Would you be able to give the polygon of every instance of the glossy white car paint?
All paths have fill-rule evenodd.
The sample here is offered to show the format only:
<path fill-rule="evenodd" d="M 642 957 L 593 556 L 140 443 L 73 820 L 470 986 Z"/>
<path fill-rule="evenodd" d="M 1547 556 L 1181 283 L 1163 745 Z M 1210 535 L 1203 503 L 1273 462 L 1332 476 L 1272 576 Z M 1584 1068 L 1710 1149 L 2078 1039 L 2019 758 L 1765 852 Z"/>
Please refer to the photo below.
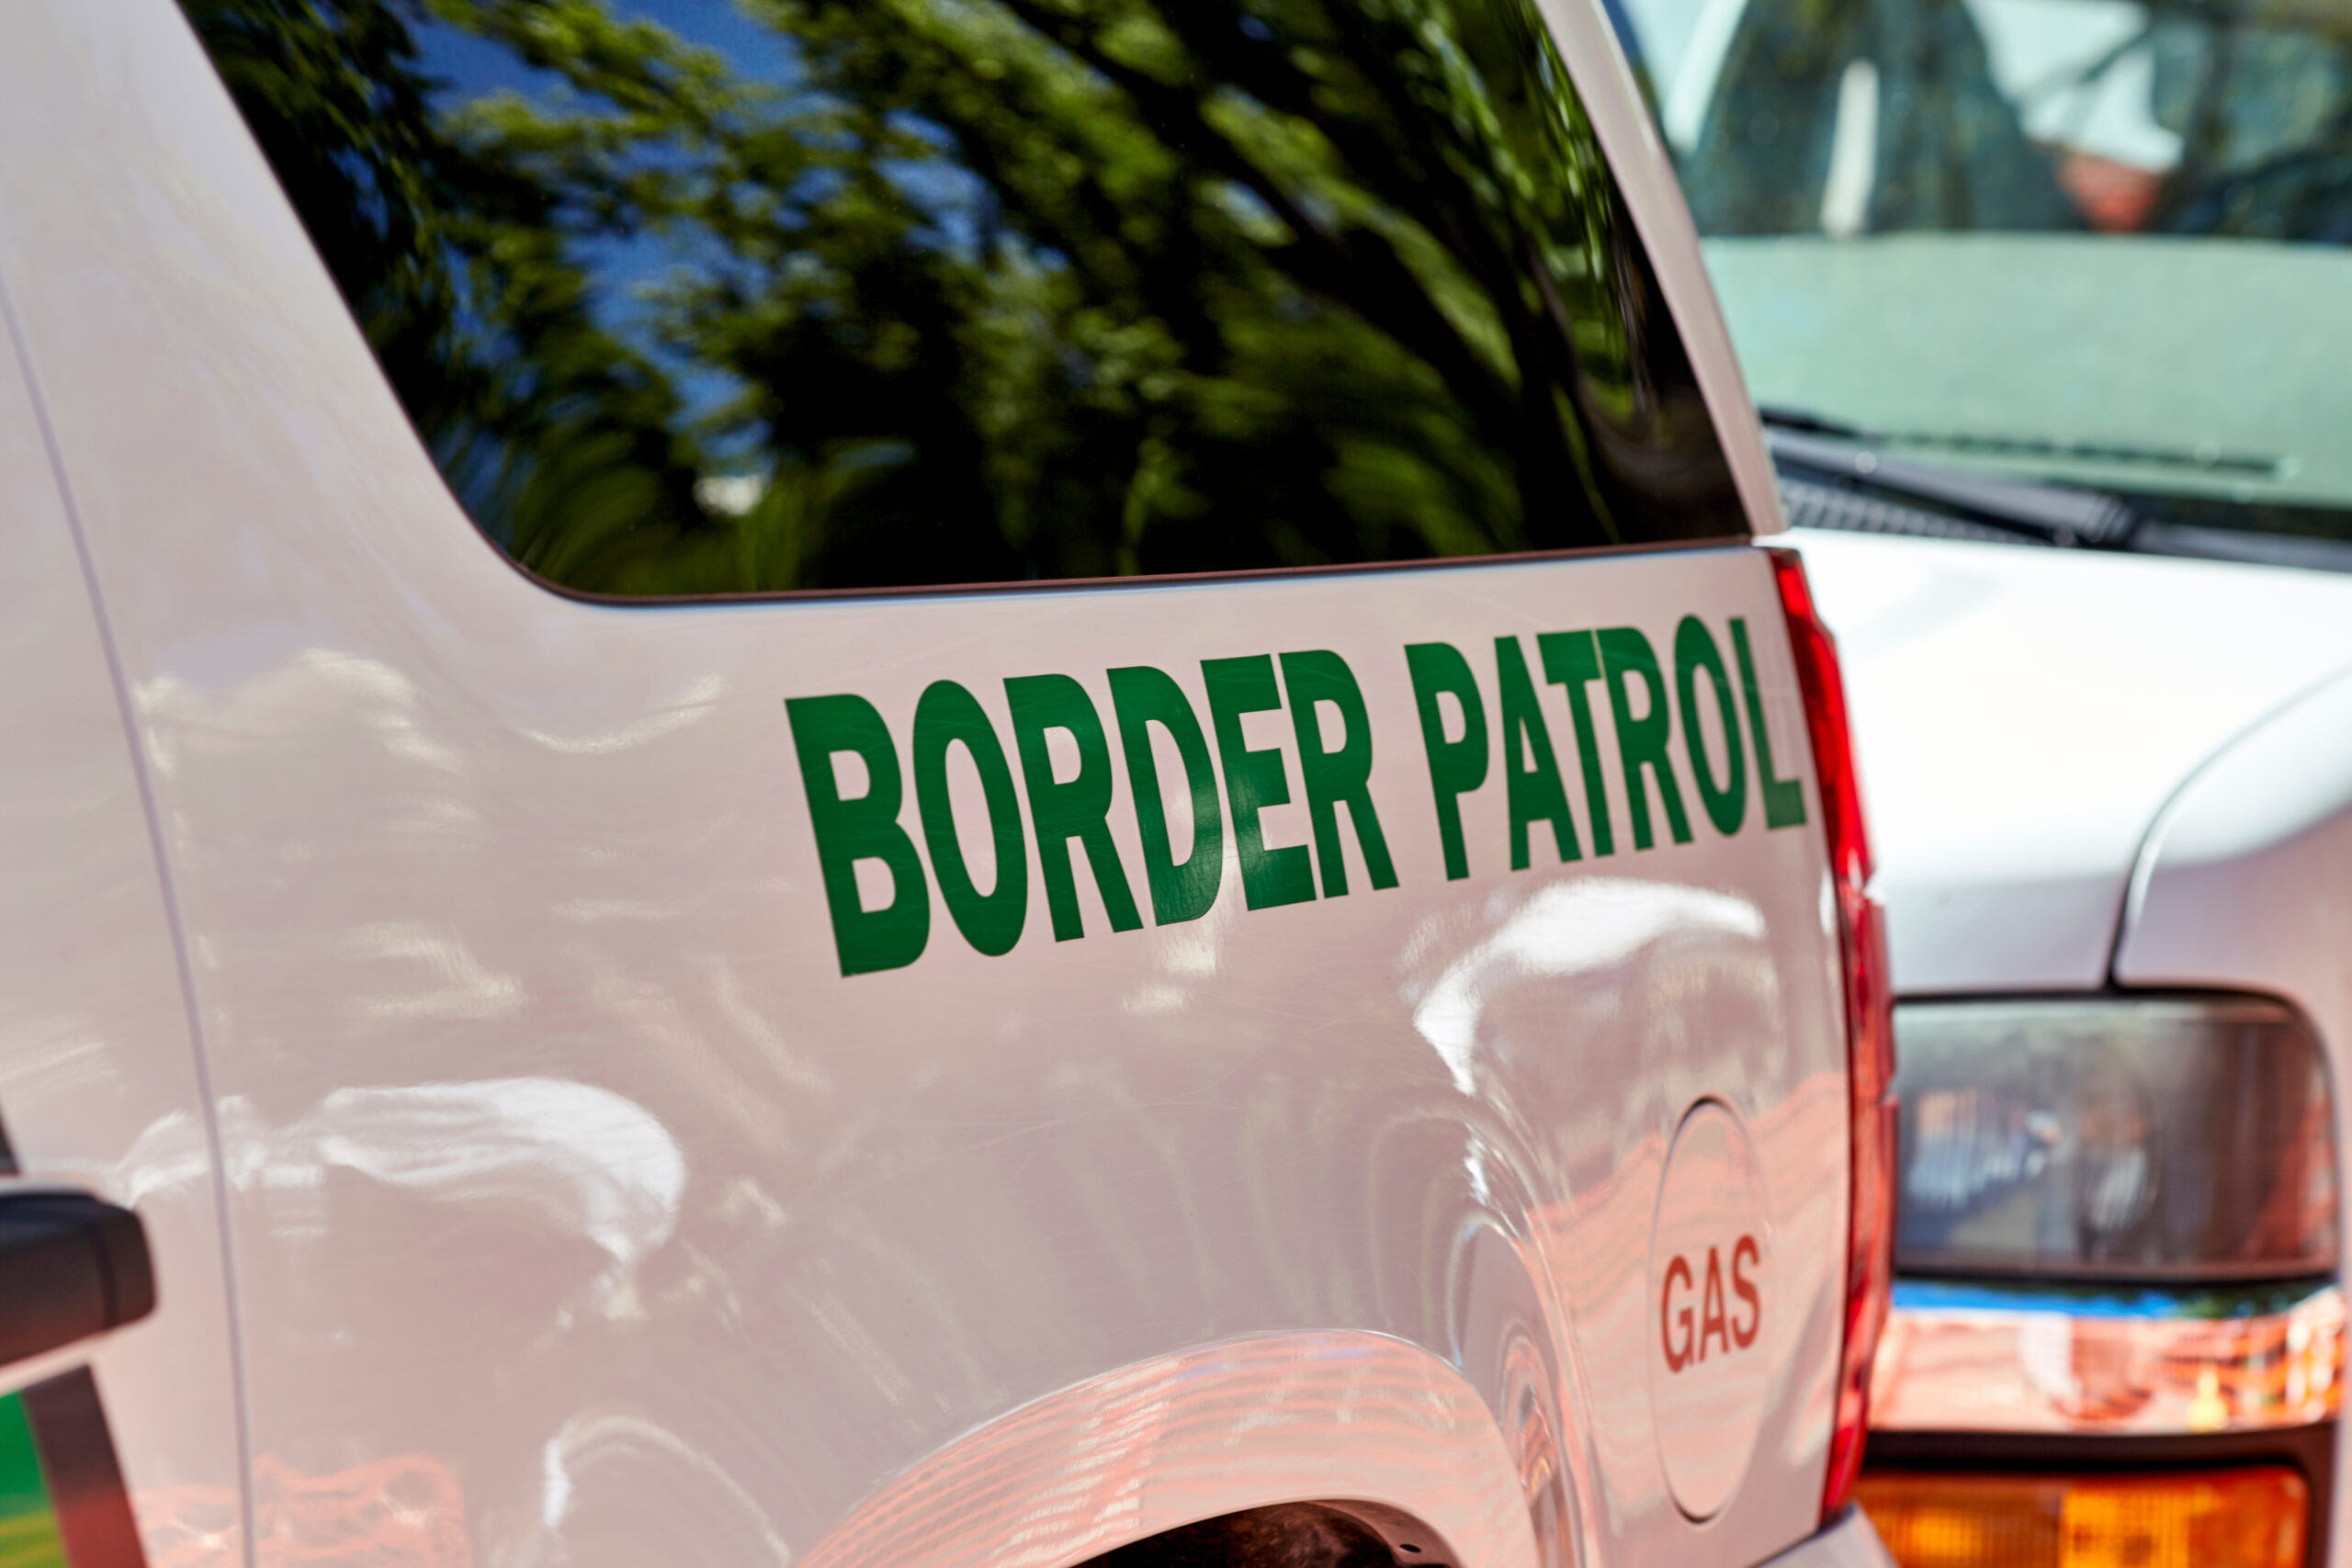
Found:
<path fill-rule="evenodd" d="M 2115 979 L 2126 986 L 2212 987 L 2266 992 L 2290 1000 L 2309 1017 L 2326 1048 L 2337 1097 L 2339 1149 L 2346 1145 L 2347 1087 L 2352 1081 L 2352 675 L 2340 675 L 2274 715 L 2211 761 L 2187 782 L 2156 826 L 2135 868 L 2128 922 L 2116 954 Z M 2338 1442 L 2335 1487 L 2339 1499 L 2352 1484 L 2352 1452 Z M 2335 1563 L 2352 1562 L 2352 1544 L 2339 1518 L 2331 1554 Z"/>
<path fill-rule="evenodd" d="M 2335 1021 L 2335 1034 L 2352 1033 L 2352 974 L 2344 962 L 2352 931 L 2352 673 L 2336 677 L 2275 715 L 2212 760 L 2186 784 L 2152 834 L 2134 879 L 2130 925 L 2117 962 L 2118 977 L 2132 984 L 2209 985 L 2222 976 L 2285 996 L 2312 1017 Z"/>
<path fill-rule="evenodd" d="M 2352 577 L 2248 566 L 1793 529 L 1788 538 L 1801 549 L 1846 671 L 1899 994 L 2092 989 L 2106 983 L 2135 860 L 2165 803 L 2208 761 L 2278 710 L 2352 665 Z"/>
<path fill-rule="evenodd" d="M 103 639 L 38 415 L 15 355 L 0 337 L 0 1115 L 28 1183 L 79 1186 L 139 1208 L 149 1229 L 170 1309 L 110 1338 L 102 1355 L 109 1395 L 140 1414 L 141 1484 L 163 1499 L 212 1498 L 233 1519 L 239 1496 L 235 1386 L 213 1155 L 168 908 Z M 7 1370 L 6 1386 L 24 1386 L 85 1357 L 70 1351 Z"/>
<path fill-rule="evenodd" d="M 1795 530 L 1791 533 L 1841 646 L 1876 844 L 1897 987 L 1902 994 L 2193 987 L 2275 994 L 2303 1010 L 2323 1041 L 2338 1094 L 2338 1147 L 2352 1095 L 2352 578 L 2315 571 Z M 2335 1495 L 2352 1486 L 2352 1453 L 2338 1444 Z M 2352 1535 L 2337 1523 L 2331 1560 L 2352 1564 Z M 1885 1348 L 1894 1355 L 1919 1323 L 1900 1323 Z"/>
<path fill-rule="evenodd" d="M 164 1309 L 97 1354 L 133 1498 L 157 1562 L 270 1562 L 282 1544 L 365 1518 L 417 1562 L 1072 1562 L 1183 1519 L 1309 1495 L 1396 1509 L 1465 1568 L 1555 1562 L 1752 1563 L 1815 1530 L 1842 1307 L 1848 1110 L 1836 947 L 1801 707 L 1767 561 L 1753 548 L 1190 584 L 624 610 L 562 599 L 509 569 L 446 494 L 203 58 L 165 0 L 99 6 L 18 6 L 0 64 L 0 273 L 51 442 L 0 402 L 1 595 L 40 630 L 6 694 L 49 773 L 12 773 L 6 859 L 55 878 L 8 886 L 0 1099 L 29 1173 L 136 1201 L 163 1257 Z M 837 967 L 784 700 L 848 691 L 875 701 L 899 738 L 926 683 L 952 676 L 1000 712 L 1002 677 L 1067 671 L 1102 701 L 1106 668 L 1150 662 L 1197 694 L 1202 657 L 1333 649 L 1362 676 L 1377 750 L 1373 782 L 1402 886 L 1247 912 L 1233 864 L 1207 919 L 1173 927 L 1050 942 L 1039 897 L 1019 947 L 982 959 L 941 915 L 914 965 L 843 979 Z M 1514 874 L 1506 869 L 1500 781 L 1464 799 L 1475 875 L 1444 881 L 1401 645 L 1634 624 L 1664 648 L 1685 613 L 1753 627 L 1770 736 L 1809 807 L 1806 827 L 1768 833 L 1754 785 L 1740 834 Z M 1671 1502 L 1651 1414 L 1649 1235 L 1668 1139 L 1708 1096 L 1754 1141 L 1773 1255 L 1752 1451 L 1719 1513 L 1694 1523 Z M 1818 1538 L 1791 1562 L 1877 1560 L 1858 1520 Z M 1737 391 L 1720 334 L 1693 349 L 1712 400 Z M 64 952 L 55 912 L 94 898 L 110 923 Z M 243 1360 L 233 1384 L 220 1222 L 224 1218 Z M 1295 805 L 1265 814 L 1272 843 L 1307 838 Z M 1139 855 L 1124 804 L 1110 818 L 1131 872 Z"/>

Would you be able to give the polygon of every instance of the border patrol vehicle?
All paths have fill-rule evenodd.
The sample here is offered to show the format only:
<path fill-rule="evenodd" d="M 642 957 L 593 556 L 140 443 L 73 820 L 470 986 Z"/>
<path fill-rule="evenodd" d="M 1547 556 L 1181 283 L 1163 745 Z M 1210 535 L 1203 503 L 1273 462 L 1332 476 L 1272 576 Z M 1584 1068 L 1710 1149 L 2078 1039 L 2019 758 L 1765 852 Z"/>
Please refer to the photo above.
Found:
<path fill-rule="evenodd" d="M 1754 542 L 1780 526 L 1770 469 L 1679 198 L 1601 11 L 1578 0 L 805 0 L 621 6 L 587 0 L 46 0 L 10 7 L 0 61 L 0 1103 L 17 1168 L 3 1194 L 6 1530 L 48 1563 L 891 1565 L 1878 1563 L 1850 1499 L 1886 1280 L 1892 1166 L 1884 972 L 1837 664 L 1796 558 Z"/>
<path fill-rule="evenodd" d="M 1878 1359 L 1867 1503 L 1898 1560 L 1917 1563 L 2352 1562 L 2344 1528 L 2341 1088 L 2352 1025 L 2344 954 L 2352 840 L 2352 471 L 2345 468 L 2352 187 L 2345 152 L 2352 30 L 2341 7 L 2175 6 L 2163 0 L 1899 0 L 1800 8 L 1771 0 L 1641 0 L 1632 28 L 1746 370 L 1766 418 L 1796 536 L 1849 658 L 1887 902 L 1904 1104 L 1894 1311 Z"/>

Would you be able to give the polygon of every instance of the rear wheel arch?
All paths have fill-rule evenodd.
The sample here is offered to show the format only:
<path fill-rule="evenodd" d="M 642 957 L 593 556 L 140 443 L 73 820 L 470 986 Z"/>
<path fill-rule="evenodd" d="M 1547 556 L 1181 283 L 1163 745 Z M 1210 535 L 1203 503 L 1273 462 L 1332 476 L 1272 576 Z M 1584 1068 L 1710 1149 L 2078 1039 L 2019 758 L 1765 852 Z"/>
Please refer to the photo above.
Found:
<path fill-rule="evenodd" d="M 1536 1568 L 1543 1562 L 1520 1472 L 1484 1393 L 1430 1350 L 1381 1334 L 1339 1331 L 1283 1333 L 1222 1341 L 1110 1371 L 1015 1409 L 937 1450 L 855 1506 L 801 1559 L 804 1568 L 877 1568 L 920 1561 L 937 1568 L 990 1568 L 1017 1560 L 1025 1568 L 1169 1568 L 1212 1562 L 1244 1568 L 1362 1568 L 1363 1562 L 1425 1562 L 1448 1568 Z M 1385 1541 L 1387 1557 L 1363 1558 L 1365 1537 Z"/>
<path fill-rule="evenodd" d="M 1279 1504 L 1196 1521 L 1135 1542 L 1091 1560 L 1083 1568 L 1451 1568 L 1447 1551 L 1427 1523 L 1396 1509 L 1342 1500 Z"/>

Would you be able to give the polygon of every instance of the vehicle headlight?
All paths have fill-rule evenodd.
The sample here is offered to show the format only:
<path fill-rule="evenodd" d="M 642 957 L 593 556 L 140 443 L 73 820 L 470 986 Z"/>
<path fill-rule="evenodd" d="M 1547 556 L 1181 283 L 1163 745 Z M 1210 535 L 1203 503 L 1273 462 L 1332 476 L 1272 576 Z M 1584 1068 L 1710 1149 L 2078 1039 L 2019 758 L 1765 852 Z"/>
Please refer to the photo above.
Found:
<path fill-rule="evenodd" d="M 2331 1093 L 2324 1057 L 2312 1032 L 2289 1009 L 2263 999 L 2102 998 L 1906 1004 L 1896 1010 L 1901 1119 L 1897 1270 L 1905 1274 L 2185 1284 L 2332 1275 L 2337 1265 L 2336 1173 Z"/>

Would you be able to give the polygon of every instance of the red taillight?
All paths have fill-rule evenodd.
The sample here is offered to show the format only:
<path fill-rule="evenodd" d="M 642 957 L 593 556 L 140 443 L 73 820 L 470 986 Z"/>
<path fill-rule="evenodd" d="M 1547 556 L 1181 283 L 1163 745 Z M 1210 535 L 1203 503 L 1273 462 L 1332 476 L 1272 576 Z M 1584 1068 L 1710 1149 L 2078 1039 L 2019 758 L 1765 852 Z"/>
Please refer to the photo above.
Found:
<path fill-rule="evenodd" d="M 1825 1519 L 1850 1502 L 1867 1433 L 1869 1381 L 1891 1289 L 1896 1122 L 1891 1087 L 1894 1066 L 1889 978 L 1881 910 L 1868 891 L 1872 866 L 1852 748 L 1845 694 L 1833 639 L 1817 615 L 1799 556 L 1792 550 L 1770 549 L 1771 559 L 1804 701 L 1839 919 L 1851 1098 L 1849 1246 L 1844 1332 L 1823 1505 Z"/>

